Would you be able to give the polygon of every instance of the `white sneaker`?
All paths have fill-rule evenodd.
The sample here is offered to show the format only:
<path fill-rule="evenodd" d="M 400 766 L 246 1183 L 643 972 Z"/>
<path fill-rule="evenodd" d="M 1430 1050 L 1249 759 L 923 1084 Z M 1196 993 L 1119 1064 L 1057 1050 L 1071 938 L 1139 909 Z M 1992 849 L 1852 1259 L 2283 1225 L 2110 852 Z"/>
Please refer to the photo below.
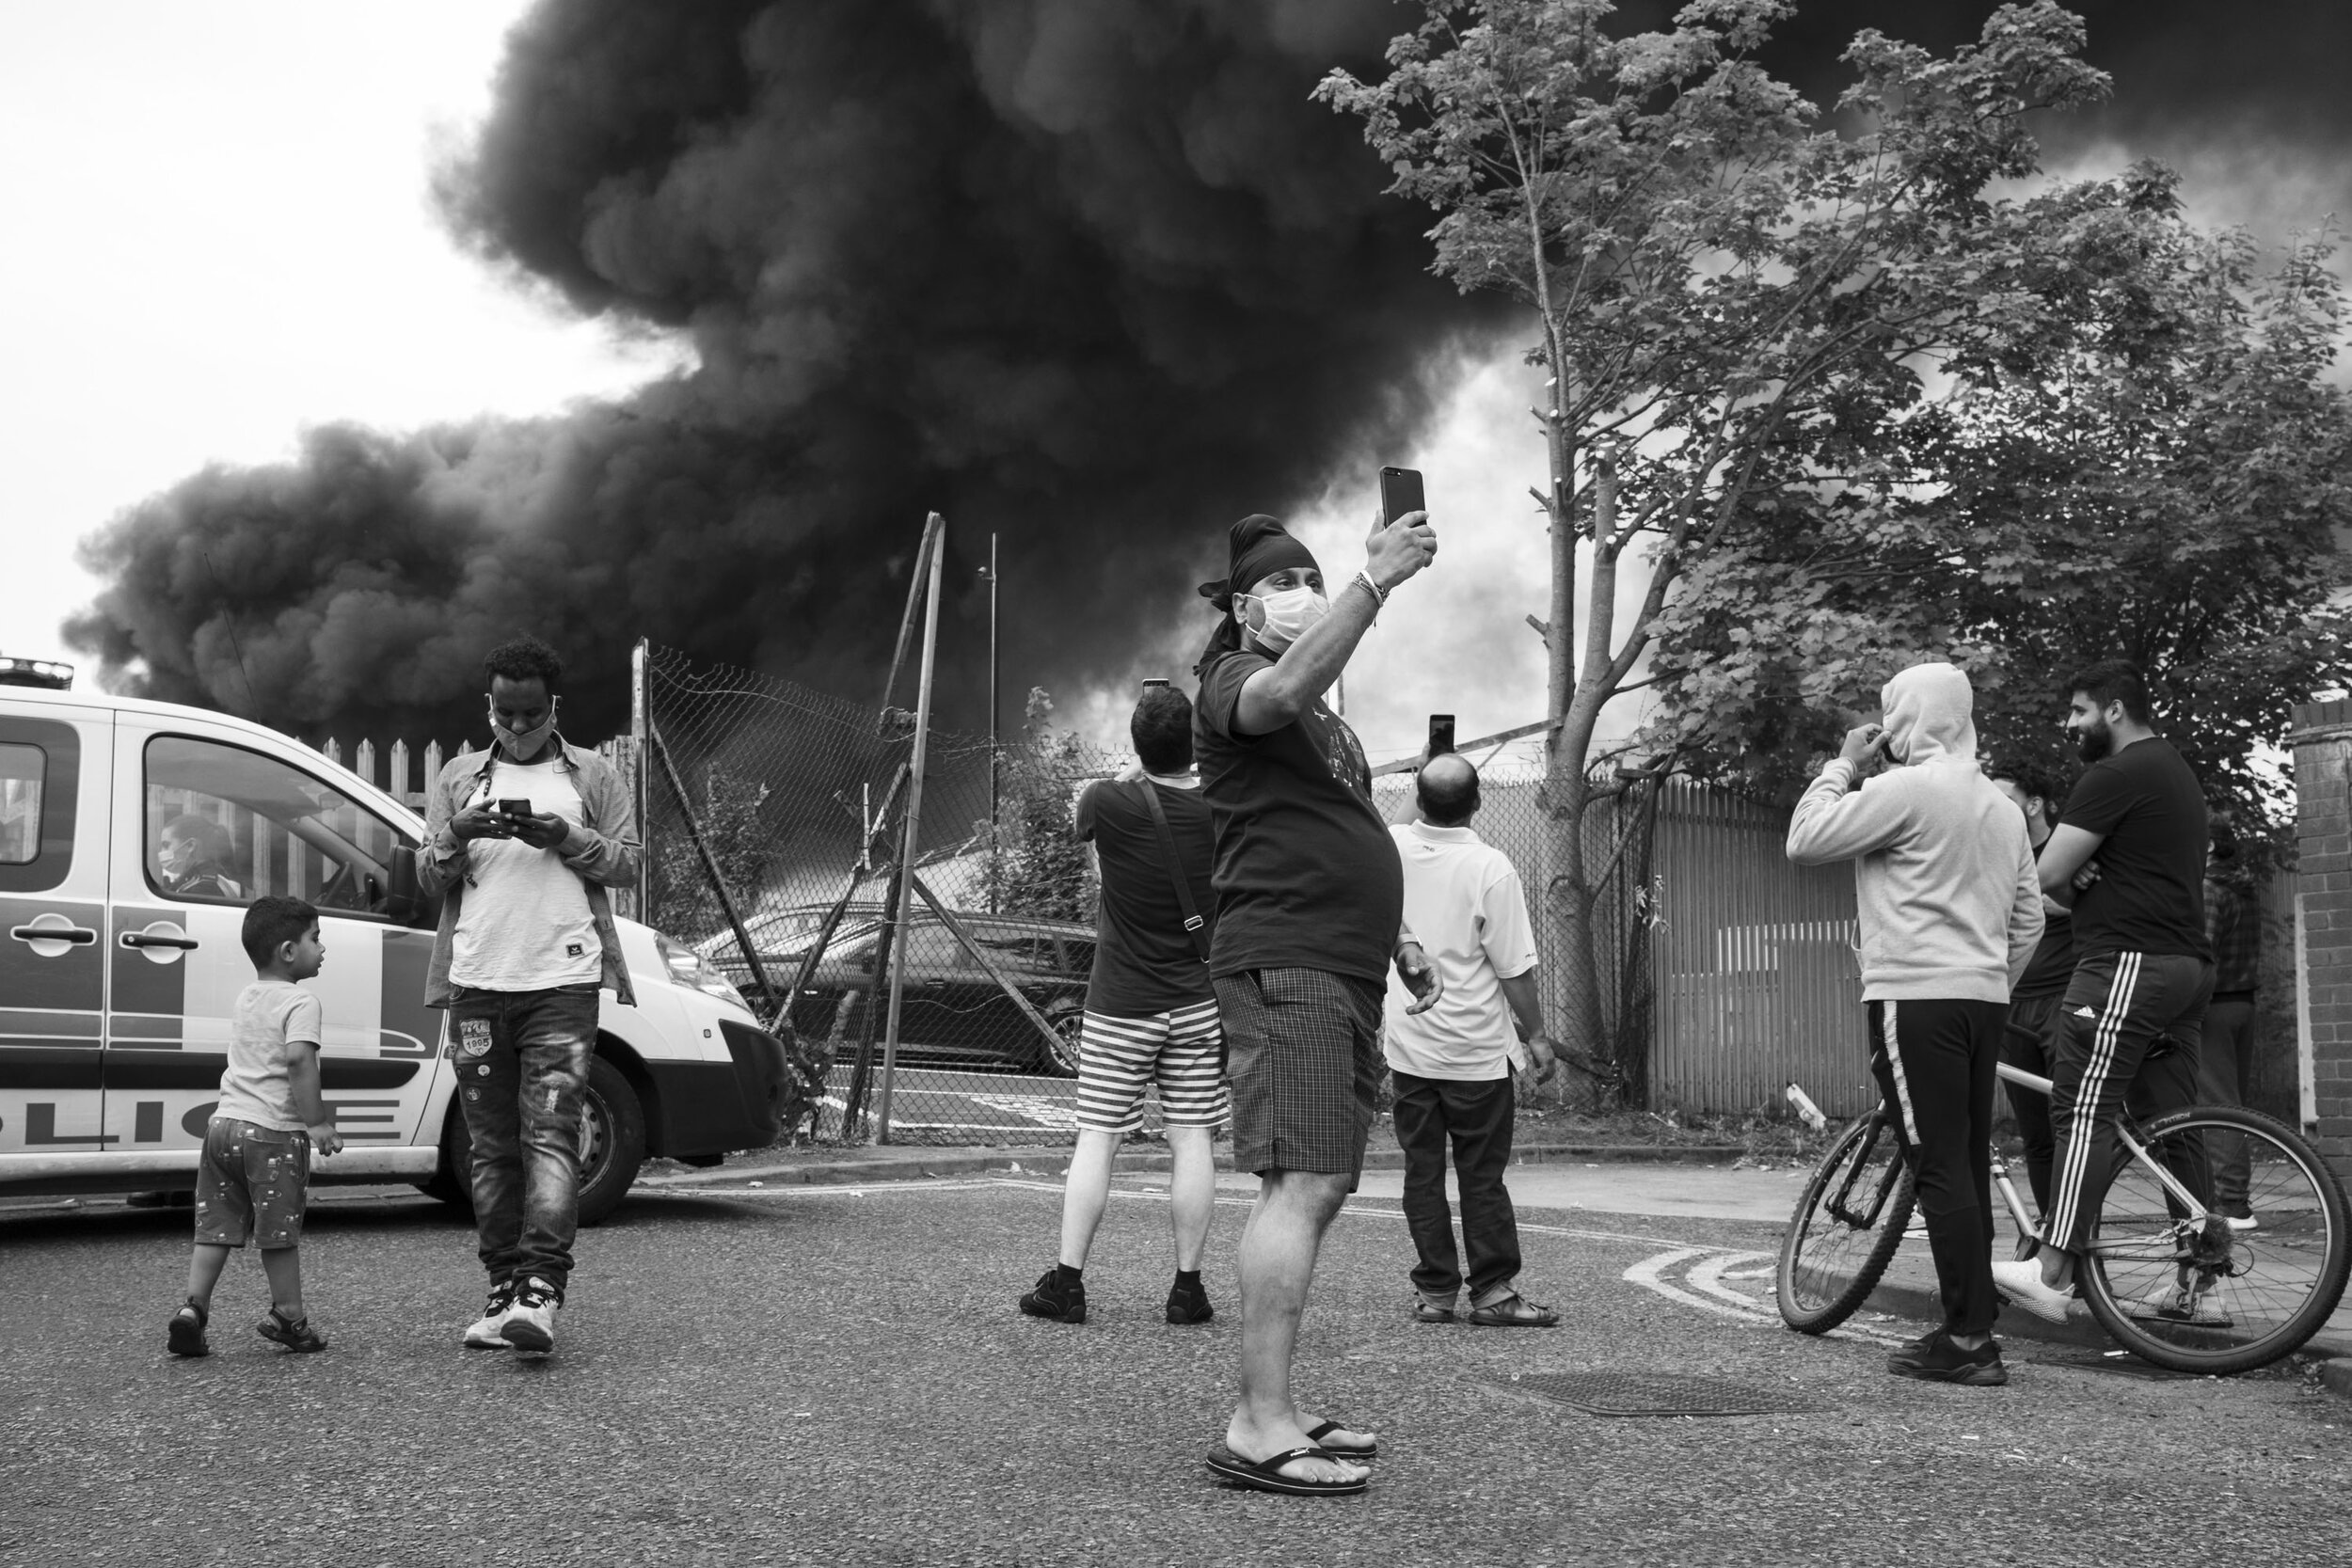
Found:
<path fill-rule="evenodd" d="M 2068 1292 L 2054 1289 L 2043 1282 L 2039 1260 L 1996 1260 L 1992 1265 L 1992 1272 L 1996 1284 L 2014 1305 L 2049 1322 L 2062 1323 L 2067 1321 L 2071 1297 Z"/>
<path fill-rule="evenodd" d="M 516 1290 L 514 1305 L 503 1321 L 501 1330 L 508 1345 L 518 1351 L 545 1354 L 553 1349 L 553 1321 L 562 1302 L 554 1288 L 537 1276 L 531 1276 Z"/>
<path fill-rule="evenodd" d="M 489 1349 L 510 1348 L 508 1340 L 502 1337 L 502 1326 L 514 1305 L 515 1289 L 510 1281 L 492 1287 L 486 1299 L 483 1316 L 467 1328 L 462 1338 L 466 1348 Z"/>
<path fill-rule="evenodd" d="M 2226 1216 L 2226 1223 L 2232 1231 L 2241 1233 L 2258 1231 L 2260 1223 L 2257 1217 L 2250 1213 Z"/>

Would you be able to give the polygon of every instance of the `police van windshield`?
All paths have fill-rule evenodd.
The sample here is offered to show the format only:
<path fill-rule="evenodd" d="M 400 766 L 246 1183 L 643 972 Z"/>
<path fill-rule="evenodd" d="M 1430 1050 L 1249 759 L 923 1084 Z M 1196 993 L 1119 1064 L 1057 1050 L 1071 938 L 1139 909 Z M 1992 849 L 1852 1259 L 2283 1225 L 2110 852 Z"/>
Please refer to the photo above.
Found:
<path fill-rule="evenodd" d="M 403 838 L 391 826 L 326 783 L 291 764 L 243 748 L 186 736 L 158 736 L 145 750 L 145 835 L 148 879 L 157 893 L 175 899 L 245 904 L 270 893 L 301 897 L 323 909 L 360 914 L 383 914 L 389 894 L 390 854 Z"/>

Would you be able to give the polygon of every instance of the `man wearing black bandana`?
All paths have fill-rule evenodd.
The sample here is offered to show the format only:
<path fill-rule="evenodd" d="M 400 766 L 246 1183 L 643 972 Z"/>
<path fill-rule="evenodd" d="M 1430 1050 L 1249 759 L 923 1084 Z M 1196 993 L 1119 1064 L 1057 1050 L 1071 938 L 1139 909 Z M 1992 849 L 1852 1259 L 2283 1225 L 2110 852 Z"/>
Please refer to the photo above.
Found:
<path fill-rule="evenodd" d="M 556 731 L 560 659 L 545 643 L 528 636 L 495 648 L 485 660 L 491 745 L 448 762 L 433 784 L 419 881 L 444 903 L 427 982 L 427 1005 L 450 1009 L 461 1104 L 471 1144 L 471 1192 L 490 1296 L 483 1316 L 464 1332 L 467 1347 L 545 1353 L 552 1349 L 554 1318 L 567 1289 L 577 1226 L 581 1097 L 596 1033 L 600 989 L 610 987 L 624 1005 L 634 1000 L 605 889 L 632 882 L 640 856 L 628 790 L 613 767 L 593 752 L 568 747 Z"/>
<path fill-rule="evenodd" d="M 1329 599 L 1315 558 L 1273 517 L 1254 514 L 1231 528 L 1227 578 L 1200 589 L 1224 612 L 1197 669 L 1196 754 L 1216 839 L 1212 880 L 1218 908 L 1210 966 L 1228 1046 L 1237 1165 L 1260 1175 L 1261 1192 L 1241 1243 L 1238 1267 L 1243 1329 L 1240 1401 L 1209 1466 L 1228 1481 L 1298 1496 L 1362 1491 L 1377 1439 L 1339 1420 L 1300 1413 L 1289 1379 L 1301 1314 L 1324 1232 L 1357 1182 L 1383 1067 L 1379 1037 L 1387 974 L 1392 962 L 1423 1010 L 1438 999 L 1437 973 L 1402 924 L 1403 877 L 1392 839 L 1372 800 L 1370 771 L 1355 735 L 1322 701 L 1392 591 L 1429 564 L 1437 545 L 1424 512 L 1373 528 L 1363 565 Z"/>

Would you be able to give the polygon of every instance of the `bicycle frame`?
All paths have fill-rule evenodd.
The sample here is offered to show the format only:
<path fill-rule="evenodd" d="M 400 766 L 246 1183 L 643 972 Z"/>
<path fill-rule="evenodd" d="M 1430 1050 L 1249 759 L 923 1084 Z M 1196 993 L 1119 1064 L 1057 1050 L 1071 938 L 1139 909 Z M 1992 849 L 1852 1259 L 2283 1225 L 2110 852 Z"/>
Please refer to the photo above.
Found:
<path fill-rule="evenodd" d="M 2170 1171 L 2149 1154 L 2145 1144 L 2137 1137 L 2128 1117 L 2119 1114 L 2114 1123 L 2118 1138 L 2134 1160 L 2153 1175 L 2168 1195 L 2185 1212 L 2184 1223 L 2201 1233 L 2213 1214 Z M 2021 1235 L 2038 1235 L 2038 1227 L 2009 1177 L 2006 1159 L 1996 1152 L 1994 1158 L 1994 1179 Z M 2002 1063 L 1995 1064 L 2000 1079 L 2049 1097 L 2054 1086 L 2051 1080 Z M 2089 1249 L 2099 1256 L 2123 1256 L 2125 1250 L 2111 1244 L 2093 1242 Z"/>

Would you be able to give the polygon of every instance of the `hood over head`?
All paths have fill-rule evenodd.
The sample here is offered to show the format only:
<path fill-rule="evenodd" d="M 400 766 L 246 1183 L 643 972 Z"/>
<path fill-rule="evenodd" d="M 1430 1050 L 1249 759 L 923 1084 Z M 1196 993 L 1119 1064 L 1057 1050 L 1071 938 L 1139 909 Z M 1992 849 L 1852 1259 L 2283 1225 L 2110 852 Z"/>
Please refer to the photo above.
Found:
<path fill-rule="evenodd" d="M 1943 758 L 1974 762 L 1977 752 L 1977 737 L 1973 723 L 1973 689 L 1965 673 L 1950 662 L 1935 661 L 1914 665 L 1899 673 L 1882 688 L 1881 699 L 1890 757 L 1909 767 Z"/>

